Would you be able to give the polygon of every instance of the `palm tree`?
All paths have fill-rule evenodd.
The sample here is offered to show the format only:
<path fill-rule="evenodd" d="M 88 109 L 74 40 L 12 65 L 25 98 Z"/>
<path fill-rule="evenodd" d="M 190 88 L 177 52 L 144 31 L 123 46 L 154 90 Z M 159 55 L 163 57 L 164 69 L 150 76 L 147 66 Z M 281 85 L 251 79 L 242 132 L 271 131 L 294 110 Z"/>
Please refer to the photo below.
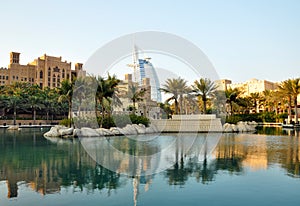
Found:
<path fill-rule="evenodd" d="M 44 103 L 43 105 L 42 102 L 41 96 L 37 95 L 32 95 L 34 96 L 29 96 L 27 100 L 27 105 L 32 109 L 33 115 L 33 124 L 37 123 L 36 122 L 36 112 L 39 108 L 39 110 L 43 108 L 44 107 Z"/>
<path fill-rule="evenodd" d="M 230 113 L 231 115 L 234 114 L 234 105 L 236 105 L 239 95 L 240 97 L 241 91 L 239 89 L 235 88 L 234 89 L 230 88 L 225 91 L 226 100 L 226 104 L 227 102 L 230 106 Z"/>
<path fill-rule="evenodd" d="M 96 82 L 97 86 L 96 94 L 95 99 L 96 97 L 96 115 L 98 110 L 97 104 L 98 105 L 99 103 L 102 116 L 100 127 L 102 127 L 102 124 L 106 110 L 105 108 L 109 107 L 109 106 L 111 103 L 114 95 L 116 91 L 116 88 L 120 81 L 121 80 L 117 79 L 115 75 L 111 76 L 109 73 L 107 80 L 100 76 L 96 77 L 93 77 Z"/>
<path fill-rule="evenodd" d="M 167 94 L 171 94 L 172 96 L 165 101 L 168 102 L 172 100 L 174 100 L 175 108 L 175 114 L 178 114 L 179 109 L 178 106 L 178 98 L 187 93 L 188 89 L 187 85 L 187 81 L 179 77 L 177 79 L 173 78 L 174 79 L 167 79 L 165 83 L 165 84 L 161 85 L 163 86 L 160 90 Z"/>
<path fill-rule="evenodd" d="M 259 112 L 258 111 L 259 102 L 261 98 L 260 94 L 257 92 L 253 93 L 250 93 L 250 98 L 253 106 L 255 110 L 255 113 Z"/>
<path fill-rule="evenodd" d="M 292 95 L 294 103 L 295 117 L 295 123 L 298 124 L 298 110 L 297 106 L 298 98 L 297 100 L 299 93 L 300 95 L 300 78 L 296 78 L 298 79 L 293 79 L 292 82 Z"/>
<path fill-rule="evenodd" d="M 135 106 L 136 102 L 143 101 L 143 98 L 145 94 L 146 90 L 145 88 L 140 88 L 136 85 L 133 84 L 129 85 L 127 97 L 133 102 L 133 114 L 135 114 L 136 108 Z"/>
<path fill-rule="evenodd" d="M 279 92 L 284 99 L 285 97 L 288 101 L 288 122 L 289 124 L 292 118 L 292 114 L 291 110 L 292 106 L 292 102 L 294 102 L 295 116 L 296 123 L 298 123 L 298 119 L 297 104 L 297 96 L 299 95 L 300 91 L 300 79 L 298 78 L 296 79 L 290 79 L 286 80 L 279 85 Z"/>
<path fill-rule="evenodd" d="M 36 112 L 39 108 L 40 111 L 45 106 L 43 103 L 43 97 L 41 88 L 37 85 L 30 85 L 26 91 L 25 92 L 26 101 L 25 106 L 30 108 L 32 112 L 32 114 L 34 125 L 36 122 Z"/>
<path fill-rule="evenodd" d="M 26 83 L 17 82 L 7 87 L 5 91 L 5 94 L 7 97 L 6 105 L 8 110 L 12 109 L 13 111 L 13 124 L 16 125 L 17 111 L 19 108 L 24 109 L 22 104 L 24 100 L 23 96 L 25 95 L 25 92 L 24 92 L 28 86 L 28 84 Z"/>
<path fill-rule="evenodd" d="M 194 85 L 192 85 L 193 91 L 194 92 L 196 93 L 196 96 L 200 96 L 203 103 L 203 113 L 206 114 L 207 112 L 207 102 L 208 98 L 212 97 L 217 88 L 217 85 L 209 79 L 205 78 L 200 78 L 199 82 L 198 80 L 194 81 Z"/>
<path fill-rule="evenodd" d="M 43 100 L 44 108 L 44 109 L 46 113 L 46 120 L 48 124 L 49 118 L 49 113 L 56 109 L 58 107 L 57 103 L 58 101 L 59 95 L 54 89 L 50 89 L 48 86 L 41 91 L 41 96 Z"/>
<path fill-rule="evenodd" d="M 73 92 L 74 82 L 70 82 L 69 80 L 64 80 L 61 82 L 61 86 L 62 87 L 58 88 L 58 92 L 60 96 L 59 95 L 58 102 L 62 102 L 66 101 L 68 104 L 68 118 L 70 121 L 70 127 L 72 124 L 72 98 Z"/>

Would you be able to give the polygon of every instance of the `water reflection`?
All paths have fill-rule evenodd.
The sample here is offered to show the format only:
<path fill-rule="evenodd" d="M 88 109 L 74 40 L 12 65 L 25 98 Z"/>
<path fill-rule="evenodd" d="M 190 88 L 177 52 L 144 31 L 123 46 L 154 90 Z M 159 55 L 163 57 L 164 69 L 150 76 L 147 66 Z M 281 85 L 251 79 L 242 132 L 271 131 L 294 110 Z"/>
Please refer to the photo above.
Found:
<path fill-rule="evenodd" d="M 72 190 L 81 190 L 86 189 L 91 192 L 105 190 L 108 196 L 114 190 L 132 183 L 132 190 L 134 205 L 138 198 L 140 184 L 144 185 L 146 192 L 156 176 L 162 176 L 168 185 L 177 185 L 182 186 L 191 181 L 207 184 L 218 180 L 218 174 L 227 175 L 245 175 L 249 169 L 253 171 L 266 170 L 271 166 L 279 166 L 284 169 L 287 175 L 294 178 L 300 178 L 299 153 L 299 131 L 294 136 L 245 134 L 225 134 L 221 137 L 213 134 L 200 134 L 191 138 L 189 134 L 175 135 L 166 134 L 152 139 L 152 142 L 134 140 L 139 137 L 113 137 L 108 140 L 103 138 L 91 138 L 80 140 L 60 140 L 56 142 L 52 142 L 42 137 L 43 132 L 37 129 L 18 132 L 9 132 L 5 130 L 0 130 L 0 181 L 6 181 L 9 198 L 18 197 L 18 186 L 23 183 L 33 190 L 43 195 L 60 192 L 62 188 L 72 186 Z M 99 162 L 104 162 L 120 173 L 116 173 L 100 165 Z M 168 166 L 165 171 L 157 174 L 153 173 L 153 169 L 158 172 L 160 167 L 164 167 Z M 106 143 L 114 147 L 105 147 Z M 153 158 L 152 154 L 160 154 Z M 88 147 L 89 152 L 85 152 Z M 128 158 L 132 156 L 136 158 Z M 108 149 L 115 148 L 115 150 Z"/>

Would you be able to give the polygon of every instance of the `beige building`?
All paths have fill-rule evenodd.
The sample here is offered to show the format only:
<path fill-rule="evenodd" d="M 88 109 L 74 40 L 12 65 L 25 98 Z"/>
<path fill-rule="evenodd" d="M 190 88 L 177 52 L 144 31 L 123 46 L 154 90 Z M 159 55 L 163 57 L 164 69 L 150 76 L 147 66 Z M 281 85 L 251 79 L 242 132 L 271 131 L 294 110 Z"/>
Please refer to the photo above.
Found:
<path fill-rule="evenodd" d="M 272 82 L 265 80 L 259 80 L 254 78 L 242 83 L 232 83 L 231 80 L 224 79 L 220 80 L 218 80 L 215 82 L 220 90 L 225 90 L 230 88 L 233 89 L 237 88 L 241 90 L 244 96 L 248 96 L 252 93 L 260 93 L 267 90 L 276 90 L 278 86 L 277 83 Z"/>
<path fill-rule="evenodd" d="M 160 118 L 160 109 L 157 105 L 156 101 L 151 100 L 151 92 L 150 79 L 148 78 L 143 78 L 142 81 L 143 85 L 139 87 L 146 89 L 146 91 L 143 97 L 143 101 L 136 102 L 136 114 L 139 115 L 145 116 L 152 119 L 156 119 Z M 127 114 L 131 113 L 131 110 L 130 112 L 128 107 L 133 106 L 133 102 L 128 97 L 128 93 L 130 85 L 134 85 L 138 86 L 137 82 L 132 81 L 132 74 L 125 74 L 125 80 L 121 81 L 117 86 L 118 90 L 118 95 L 122 103 L 122 106 L 116 106 L 114 109 L 114 113 L 118 114 L 127 113 Z"/>
<path fill-rule="evenodd" d="M 215 83 L 217 85 L 217 89 L 219 90 L 223 90 L 224 91 L 228 89 L 228 87 L 226 87 L 232 83 L 232 81 L 227 79 L 222 79 L 220 80 L 216 80 Z"/>
<path fill-rule="evenodd" d="M 75 77 L 80 76 L 85 76 L 85 72 L 82 68 L 82 63 L 75 63 L 75 70 L 71 70 L 71 62 L 62 61 L 62 57 L 49 56 L 45 54 L 43 56 L 39 57 L 32 62 L 25 65 L 20 65 L 20 53 L 14 52 L 10 52 L 10 63 L 7 68 L 0 67 L 0 85 L 9 85 L 15 82 L 28 82 L 32 84 L 36 84 L 43 88 L 47 87 L 51 88 L 55 88 L 60 86 L 61 81 L 66 80 L 70 80 Z"/>

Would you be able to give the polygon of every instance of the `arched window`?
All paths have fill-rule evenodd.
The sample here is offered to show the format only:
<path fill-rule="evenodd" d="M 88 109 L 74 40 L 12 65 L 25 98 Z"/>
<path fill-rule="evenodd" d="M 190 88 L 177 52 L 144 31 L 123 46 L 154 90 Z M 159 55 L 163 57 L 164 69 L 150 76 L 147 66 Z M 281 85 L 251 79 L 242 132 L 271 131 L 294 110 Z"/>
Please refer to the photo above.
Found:
<path fill-rule="evenodd" d="M 65 70 L 63 68 L 62 75 L 63 80 L 65 77 Z"/>
<path fill-rule="evenodd" d="M 51 68 L 49 66 L 48 71 L 48 76 L 51 76 Z"/>
<path fill-rule="evenodd" d="M 43 79 L 43 71 L 40 71 L 40 79 Z"/>

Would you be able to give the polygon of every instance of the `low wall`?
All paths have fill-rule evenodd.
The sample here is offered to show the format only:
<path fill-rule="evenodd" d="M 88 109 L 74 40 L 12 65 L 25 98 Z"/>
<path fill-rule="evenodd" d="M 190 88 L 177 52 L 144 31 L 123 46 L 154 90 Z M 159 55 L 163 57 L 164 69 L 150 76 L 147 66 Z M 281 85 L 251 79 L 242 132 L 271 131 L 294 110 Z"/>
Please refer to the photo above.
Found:
<path fill-rule="evenodd" d="M 214 119 L 169 119 L 151 120 L 151 124 L 153 124 L 157 127 L 159 131 L 164 132 L 221 132 L 223 131 L 221 121 L 218 117 Z"/>
<path fill-rule="evenodd" d="M 177 120 L 193 120 L 191 119 L 196 120 L 209 120 L 216 119 L 216 115 L 214 114 L 193 114 L 191 115 L 172 115 L 172 119 Z"/>
<path fill-rule="evenodd" d="M 16 120 L 16 125 L 22 126 L 23 125 L 43 125 L 58 124 L 59 122 L 59 120 L 55 120 L 51 122 L 52 121 L 41 120 L 37 120 L 36 119 L 35 124 L 33 120 Z M 0 126 L 14 125 L 12 124 L 14 124 L 13 120 L 0 120 Z"/>

